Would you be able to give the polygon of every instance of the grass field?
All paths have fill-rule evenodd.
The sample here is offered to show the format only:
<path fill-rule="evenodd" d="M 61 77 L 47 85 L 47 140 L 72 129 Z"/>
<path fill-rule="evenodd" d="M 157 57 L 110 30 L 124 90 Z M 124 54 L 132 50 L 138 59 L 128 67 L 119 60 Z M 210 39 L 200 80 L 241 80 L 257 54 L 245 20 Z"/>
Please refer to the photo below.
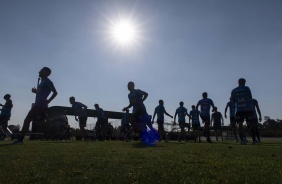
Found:
<path fill-rule="evenodd" d="M 26 140 L 24 145 L 6 145 L 11 141 L 4 141 L 0 142 L 0 184 L 15 183 L 51 183 L 49 184 L 58 183 L 115 183 L 119 184 L 130 183 L 173 183 L 171 184 L 191 183 L 282 183 L 282 141 L 265 141 L 258 145 L 240 145 L 234 142 L 220 142 L 209 144 L 207 143 L 181 142 L 158 143 L 156 147 L 147 147 L 143 146 L 138 142 L 128 142 L 117 141 L 95 142 L 67 141 L 63 142 L 41 141 L 30 141 Z"/>

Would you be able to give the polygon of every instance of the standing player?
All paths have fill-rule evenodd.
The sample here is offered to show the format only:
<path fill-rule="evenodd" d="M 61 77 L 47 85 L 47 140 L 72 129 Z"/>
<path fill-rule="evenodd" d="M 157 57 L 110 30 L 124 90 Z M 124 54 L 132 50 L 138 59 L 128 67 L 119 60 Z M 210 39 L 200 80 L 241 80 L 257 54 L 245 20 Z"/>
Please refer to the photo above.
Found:
<path fill-rule="evenodd" d="M 256 99 L 252 99 L 252 103 L 251 104 L 253 111 L 254 119 L 254 123 L 255 133 L 258 140 L 257 139 L 256 143 L 261 143 L 259 130 L 258 126 L 259 124 L 257 123 L 262 121 L 262 119 L 261 112 L 259 107 L 258 102 Z M 257 113 L 259 114 L 259 118 L 258 119 Z"/>
<path fill-rule="evenodd" d="M 192 118 L 192 125 L 193 133 L 195 137 L 195 142 L 196 142 L 198 138 L 200 143 L 201 142 L 200 131 L 200 119 L 199 121 L 200 111 L 198 110 L 196 110 L 195 105 L 192 105 L 192 110 L 190 112 L 189 123 L 190 125 L 190 121 Z"/>
<path fill-rule="evenodd" d="M 79 122 L 80 131 L 81 131 L 84 138 L 84 141 L 88 141 L 89 140 L 87 134 L 87 130 L 85 129 L 87 121 L 87 116 L 86 112 L 87 106 L 79 102 L 77 102 L 75 101 L 75 97 L 70 97 L 69 99 L 71 105 L 72 103 L 72 108 L 74 112 L 75 118 L 76 121 Z"/>
<path fill-rule="evenodd" d="M 97 123 L 96 121 L 95 129 L 100 129 L 100 131 L 101 131 L 99 135 L 102 140 L 106 140 L 106 136 L 108 127 L 108 120 L 105 114 L 103 109 L 99 107 L 99 104 L 95 104 L 94 106 L 97 112 Z"/>
<path fill-rule="evenodd" d="M 178 135 L 178 140 L 180 143 L 183 138 L 186 142 L 185 122 L 186 124 L 185 116 L 187 115 L 189 117 L 191 116 L 187 113 L 187 109 L 184 107 L 184 103 L 182 101 L 178 104 L 181 106 L 177 108 L 174 116 L 174 125 L 176 124 L 175 120 L 177 115 L 178 115 L 178 120 L 179 126 L 181 130 L 179 136 Z"/>
<path fill-rule="evenodd" d="M 11 132 L 8 129 L 8 121 L 10 120 L 11 114 L 11 110 L 13 106 L 13 104 L 11 98 L 10 100 L 11 96 L 10 94 L 6 94 L 4 97 L 5 101 L 6 101 L 4 105 L 3 106 L 0 102 L 0 106 L 2 106 L 0 117 L 0 140 L 5 140 L 7 136 L 5 132 Z"/>
<path fill-rule="evenodd" d="M 220 135 L 221 137 L 222 142 L 223 140 L 222 133 L 221 124 L 222 126 L 224 125 L 224 121 L 223 117 L 221 113 L 217 111 L 217 107 L 214 107 L 214 113 L 212 115 L 211 122 L 211 126 L 213 123 L 213 129 L 214 127 L 216 137 L 216 141 L 218 141 L 218 130 Z"/>
<path fill-rule="evenodd" d="M 121 121 L 121 127 L 120 134 L 123 134 L 124 138 L 124 140 L 128 141 L 127 142 L 131 140 L 128 137 L 128 136 L 130 133 L 130 127 L 129 122 L 130 116 L 128 108 L 125 113 L 124 112 L 123 117 Z"/>
<path fill-rule="evenodd" d="M 237 142 L 238 142 L 237 133 L 236 121 L 235 116 L 235 104 L 232 100 L 230 96 L 230 100 L 227 104 L 225 108 L 225 118 L 227 118 L 226 112 L 227 114 L 227 109 L 229 108 L 230 124 L 231 125 L 233 134 L 236 141 Z"/>
<path fill-rule="evenodd" d="M 252 106 L 251 108 L 252 96 L 251 91 L 249 87 L 245 86 L 246 81 L 244 78 L 240 78 L 238 81 L 239 86 L 232 90 L 231 95 L 232 101 L 236 102 L 235 103 L 235 113 L 236 121 L 238 125 L 238 130 L 241 142 L 241 144 L 246 144 L 246 140 L 244 138 L 245 133 L 244 131 L 243 122 L 246 117 L 246 121 L 250 123 L 252 136 L 253 141 L 254 145 L 256 143 L 255 138 L 254 118 L 253 113 Z"/>
<path fill-rule="evenodd" d="M 210 134 L 210 107 L 213 107 L 214 110 L 214 104 L 212 100 L 206 97 L 209 95 L 205 92 L 202 95 L 203 99 L 199 100 L 197 104 L 196 108 L 198 111 L 198 107 L 201 106 L 201 110 L 200 116 L 204 125 L 204 132 L 206 133 L 207 141 L 207 142 L 211 143 Z M 213 109 L 212 111 L 214 111 Z"/>
<path fill-rule="evenodd" d="M 39 76 L 41 80 L 40 84 L 37 86 L 37 90 L 36 88 L 32 88 L 32 92 L 36 94 L 36 97 L 35 102 L 32 108 L 27 115 L 24 121 L 23 125 L 22 130 L 17 140 L 12 143 L 15 144 L 23 144 L 23 141 L 25 136 L 28 131 L 30 124 L 30 122 L 37 118 L 38 116 L 43 117 L 45 117 L 46 111 L 48 108 L 48 104 L 57 96 L 57 92 L 53 84 L 53 82 L 47 77 L 51 75 L 51 71 L 52 70 L 47 67 L 43 67 L 39 72 Z M 49 95 L 52 92 L 51 98 L 47 99 Z"/>
<path fill-rule="evenodd" d="M 164 104 L 163 100 L 159 100 L 159 104 L 155 109 L 152 121 L 152 123 L 154 123 L 154 119 L 156 114 L 157 114 L 157 121 L 158 127 L 158 131 L 161 135 L 163 138 L 165 142 L 167 142 L 166 135 L 165 137 L 164 124 L 164 114 L 165 114 L 170 117 L 173 118 L 173 116 L 172 116 L 166 112 L 164 105 Z M 161 142 L 161 139 L 160 140 Z"/>

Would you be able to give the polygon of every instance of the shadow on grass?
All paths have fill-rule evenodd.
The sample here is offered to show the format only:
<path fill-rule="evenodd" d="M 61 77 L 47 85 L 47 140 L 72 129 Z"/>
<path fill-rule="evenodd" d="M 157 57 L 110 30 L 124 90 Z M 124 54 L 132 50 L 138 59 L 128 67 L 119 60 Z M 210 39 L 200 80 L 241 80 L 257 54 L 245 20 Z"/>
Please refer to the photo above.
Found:
<path fill-rule="evenodd" d="M 158 148 L 165 147 L 167 146 L 157 144 L 155 145 L 147 145 L 141 142 L 136 142 L 138 143 L 133 143 L 132 146 L 134 148 Z"/>

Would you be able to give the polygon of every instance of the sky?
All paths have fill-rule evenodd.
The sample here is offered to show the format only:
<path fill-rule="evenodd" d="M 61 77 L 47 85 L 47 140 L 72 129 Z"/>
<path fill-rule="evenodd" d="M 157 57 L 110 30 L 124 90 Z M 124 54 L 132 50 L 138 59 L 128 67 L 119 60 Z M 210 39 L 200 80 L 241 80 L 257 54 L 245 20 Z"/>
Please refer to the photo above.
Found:
<path fill-rule="evenodd" d="M 146 91 L 149 95 L 145 103 L 149 114 L 153 114 L 155 108 L 158 104 L 159 99 L 163 99 L 166 111 L 173 116 L 181 100 L 188 110 L 202 98 L 202 93 L 206 92 L 222 114 L 230 96 L 231 90 L 238 86 L 237 81 L 242 77 L 246 79 L 246 85 L 250 87 L 254 98 L 258 100 L 263 116 L 269 116 L 273 119 L 281 118 L 282 66 L 282 0 L 184 0 L 75 0 L 0 0 L 0 97 L 6 94 L 11 94 L 14 106 L 9 124 L 22 125 L 23 121 L 35 99 L 35 95 L 31 92 L 31 88 L 37 85 L 38 72 L 42 67 L 47 66 L 53 70 L 50 78 L 53 82 L 58 92 L 58 96 L 51 102 L 49 106 L 69 106 L 69 96 L 75 96 L 77 101 L 84 103 L 90 109 L 94 109 L 94 104 L 98 103 L 103 110 L 121 112 L 122 108 L 129 105 L 127 83 L 134 80 L 136 89 Z M 126 46 L 116 43 L 111 35 L 112 26 L 120 20 L 129 20 L 135 28 L 137 37 L 135 41 Z M 95 123 L 97 119 L 89 118 L 88 123 Z M 70 124 L 74 127 L 74 117 L 70 117 Z M 166 115 L 165 120 L 171 122 L 171 118 Z M 4 104 L 5 100 L 0 98 L 0 103 Z M 229 125 L 229 117 L 224 123 Z"/>

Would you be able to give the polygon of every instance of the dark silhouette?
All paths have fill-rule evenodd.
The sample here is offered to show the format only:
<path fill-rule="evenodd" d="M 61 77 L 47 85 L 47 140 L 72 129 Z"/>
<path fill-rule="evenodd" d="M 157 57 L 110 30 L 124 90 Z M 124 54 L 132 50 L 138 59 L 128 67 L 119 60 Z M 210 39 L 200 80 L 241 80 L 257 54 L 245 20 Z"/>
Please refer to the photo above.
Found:
<path fill-rule="evenodd" d="M 174 125 L 176 124 L 175 120 L 177 115 L 178 115 L 178 119 L 179 127 L 181 130 L 178 137 L 178 140 L 180 143 L 183 138 L 186 142 L 186 134 L 185 129 L 186 125 L 185 127 L 186 122 L 185 118 L 186 114 L 190 119 L 190 116 L 187 111 L 188 110 L 184 107 L 184 103 L 182 101 L 178 104 L 181 106 L 177 108 L 174 116 Z M 188 131 L 189 133 L 189 128 Z"/>
<path fill-rule="evenodd" d="M 107 135 L 108 127 L 108 120 L 105 114 L 103 109 L 98 106 L 100 105 L 96 104 L 94 106 L 97 112 L 97 121 L 95 126 L 96 134 L 99 140 L 105 140 Z"/>
<path fill-rule="evenodd" d="M 231 97 L 230 96 L 230 100 L 227 104 L 225 108 L 225 118 L 227 118 L 226 112 L 227 114 L 227 109 L 229 108 L 230 124 L 230 125 L 232 129 L 233 134 L 236 141 L 236 142 L 238 141 L 237 134 L 237 129 L 235 115 L 235 103 L 233 102 Z"/>
<path fill-rule="evenodd" d="M 213 107 L 214 109 L 214 104 L 212 100 L 206 97 L 209 95 L 205 92 L 202 95 L 203 99 L 199 100 L 197 104 L 196 108 L 198 111 L 198 107 L 201 106 L 201 110 L 200 116 L 204 125 L 204 133 L 207 139 L 207 142 L 211 143 L 210 136 L 210 107 Z M 213 109 L 212 111 L 214 111 Z"/>
<path fill-rule="evenodd" d="M 0 117 L 0 140 L 5 140 L 7 138 L 7 134 L 5 133 L 11 134 L 9 129 L 8 126 L 8 122 L 10 119 L 11 115 L 11 111 L 13 107 L 13 102 L 12 104 L 11 96 L 10 94 L 6 94 L 4 97 L 5 101 L 6 101 L 4 105 L 3 106 L 0 102 L 0 106 L 2 106 Z"/>
<path fill-rule="evenodd" d="M 51 73 L 51 69 L 47 68 L 49 67 L 43 67 L 39 72 L 39 77 L 42 81 L 38 84 L 37 88 L 32 88 L 32 92 L 36 94 L 36 98 L 31 110 L 29 112 L 24 121 L 23 125 L 22 130 L 19 137 L 16 141 L 13 142 L 13 144 L 22 144 L 25 136 L 28 131 L 30 124 L 30 122 L 41 117 L 39 118 L 44 119 L 46 116 L 46 111 L 48 108 L 48 104 L 57 96 L 57 92 L 53 84 L 53 83 L 48 77 Z M 47 99 L 49 95 L 52 92 L 51 98 Z"/>
<path fill-rule="evenodd" d="M 200 133 L 200 122 L 199 118 L 200 114 L 200 111 L 196 109 L 195 105 L 192 105 L 192 109 L 189 114 L 190 115 L 189 120 L 189 125 L 191 120 L 192 120 L 192 126 L 193 134 L 195 137 L 195 142 L 196 142 L 198 138 L 199 142 L 201 142 Z"/>
<path fill-rule="evenodd" d="M 223 141 L 222 132 L 222 128 L 220 127 L 224 125 L 224 121 L 223 117 L 221 113 L 217 111 L 217 107 L 214 107 L 214 113 L 212 115 L 211 121 L 211 125 L 213 126 L 215 133 L 216 137 L 216 141 L 218 141 L 218 131 L 220 136 L 221 136 L 221 140 Z"/>
<path fill-rule="evenodd" d="M 163 139 L 163 140 L 167 142 L 167 141 L 164 128 L 164 114 L 165 114 L 170 117 L 173 118 L 173 116 L 172 116 L 166 112 L 164 105 L 164 104 L 163 100 L 159 100 L 159 104 L 155 109 L 153 116 L 152 123 L 154 123 L 154 119 L 156 114 L 157 114 L 157 121 L 158 127 L 158 131 L 162 137 Z M 160 140 L 161 142 L 161 139 Z"/>
<path fill-rule="evenodd" d="M 72 103 L 72 108 L 74 112 L 75 118 L 76 121 L 79 122 L 80 131 L 82 132 L 84 139 L 84 141 L 88 141 L 89 139 L 87 134 L 87 130 L 85 129 L 87 122 L 87 116 L 86 112 L 87 106 L 79 102 L 77 102 L 75 101 L 75 97 L 70 97 L 69 99 L 71 105 Z"/>

